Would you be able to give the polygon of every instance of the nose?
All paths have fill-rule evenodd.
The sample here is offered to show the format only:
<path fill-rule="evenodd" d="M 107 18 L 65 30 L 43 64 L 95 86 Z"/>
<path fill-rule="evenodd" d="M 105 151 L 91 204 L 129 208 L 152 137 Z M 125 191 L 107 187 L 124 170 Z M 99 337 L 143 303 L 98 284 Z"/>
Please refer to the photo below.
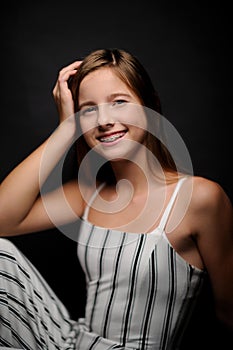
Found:
<path fill-rule="evenodd" d="M 114 118 L 111 112 L 108 107 L 108 104 L 103 104 L 98 106 L 97 121 L 98 127 L 110 127 L 108 126 L 114 125 Z"/>

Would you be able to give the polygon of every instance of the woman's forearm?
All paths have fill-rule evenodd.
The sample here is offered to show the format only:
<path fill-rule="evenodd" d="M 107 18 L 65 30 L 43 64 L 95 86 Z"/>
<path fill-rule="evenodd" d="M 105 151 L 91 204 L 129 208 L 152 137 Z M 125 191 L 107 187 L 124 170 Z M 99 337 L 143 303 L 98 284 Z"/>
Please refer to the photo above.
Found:
<path fill-rule="evenodd" d="M 36 200 L 40 194 L 40 187 L 46 180 L 58 162 L 70 147 L 73 141 L 75 132 L 74 117 L 73 120 L 68 120 L 62 123 L 47 140 L 32 153 L 15 168 L 12 170 L 2 183 L 0 187 L 0 232 L 3 232 L 9 228 L 19 224 L 28 214 L 32 208 Z"/>

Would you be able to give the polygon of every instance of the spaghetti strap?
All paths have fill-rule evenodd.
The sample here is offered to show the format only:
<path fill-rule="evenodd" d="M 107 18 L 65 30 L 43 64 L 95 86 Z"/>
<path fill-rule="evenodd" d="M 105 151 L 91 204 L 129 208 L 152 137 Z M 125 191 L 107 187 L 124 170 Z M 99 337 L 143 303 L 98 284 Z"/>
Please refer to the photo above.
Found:
<path fill-rule="evenodd" d="M 104 187 L 105 183 L 102 183 L 102 184 L 98 186 L 92 195 L 86 206 L 82 217 L 83 219 L 88 221 L 88 218 L 89 210 L 93 202 L 103 187 Z"/>
<path fill-rule="evenodd" d="M 158 228 L 161 231 L 163 231 L 165 227 L 170 214 L 172 208 L 178 193 L 186 177 L 184 177 L 179 179 L 172 195 L 159 223 Z M 88 221 L 88 218 L 89 210 L 92 204 L 99 193 L 103 187 L 104 187 L 105 183 L 102 183 L 94 192 L 92 195 L 85 208 L 84 213 L 82 217 L 84 220 Z"/>
<path fill-rule="evenodd" d="M 183 183 L 186 178 L 187 177 L 184 177 L 179 179 L 173 193 L 165 210 L 158 226 L 158 228 L 161 232 L 164 231 L 165 227 L 169 217 L 171 211 L 176 198 L 179 191 Z"/>

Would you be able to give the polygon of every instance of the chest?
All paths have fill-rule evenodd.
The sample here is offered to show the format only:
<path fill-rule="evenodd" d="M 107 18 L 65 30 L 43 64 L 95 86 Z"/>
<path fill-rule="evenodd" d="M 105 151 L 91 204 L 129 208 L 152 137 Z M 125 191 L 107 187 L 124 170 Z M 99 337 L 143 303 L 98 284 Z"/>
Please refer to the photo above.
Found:
<path fill-rule="evenodd" d="M 171 283 L 179 287 L 179 293 L 182 294 L 187 287 L 187 283 L 191 283 L 193 276 L 201 274 L 201 272 L 193 268 L 180 256 L 175 251 L 166 239 L 161 233 L 157 232 L 148 235 L 140 234 L 130 234 L 123 232 L 111 230 L 104 230 L 96 226 L 91 228 L 88 223 L 85 223 L 81 229 L 78 247 L 78 257 L 86 276 L 87 283 L 89 291 L 98 289 L 98 293 L 104 293 L 117 286 L 122 291 L 127 291 L 129 284 L 137 286 L 138 293 L 144 295 L 144 291 L 153 283 L 156 288 L 164 291 L 170 288 Z"/>

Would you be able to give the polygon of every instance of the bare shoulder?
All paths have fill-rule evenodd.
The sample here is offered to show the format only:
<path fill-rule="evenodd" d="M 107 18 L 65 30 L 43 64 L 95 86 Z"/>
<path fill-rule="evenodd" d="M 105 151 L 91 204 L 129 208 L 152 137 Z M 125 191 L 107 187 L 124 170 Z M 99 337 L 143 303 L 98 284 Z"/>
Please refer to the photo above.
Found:
<path fill-rule="evenodd" d="M 226 206 L 230 208 L 232 207 L 232 205 L 228 196 L 221 185 L 211 180 L 201 177 L 194 176 L 193 179 L 193 184 L 192 201 L 195 208 L 199 208 L 202 210 L 206 208 L 207 209 L 215 209 L 213 208 L 219 209 L 219 207 L 224 207 Z"/>
<path fill-rule="evenodd" d="M 222 186 L 215 182 L 201 177 L 193 177 L 193 190 L 191 204 L 191 219 L 193 231 L 193 238 L 194 238 L 204 265 L 209 275 L 214 295 L 217 315 L 221 320 L 232 327 L 233 305 L 232 299 L 233 287 L 232 283 L 233 273 L 233 211 L 232 204 L 229 197 L 222 187 Z"/>
<path fill-rule="evenodd" d="M 193 187 L 191 203 L 190 204 L 191 210 L 197 220 L 198 225 L 201 226 L 202 225 L 210 228 L 214 225 L 219 226 L 231 225 L 233 216 L 233 209 L 231 201 L 229 197 L 220 184 L 211 180 L 201 177 L 196 177 L 196 176 L 192 178 L 193 182 Z"/>

